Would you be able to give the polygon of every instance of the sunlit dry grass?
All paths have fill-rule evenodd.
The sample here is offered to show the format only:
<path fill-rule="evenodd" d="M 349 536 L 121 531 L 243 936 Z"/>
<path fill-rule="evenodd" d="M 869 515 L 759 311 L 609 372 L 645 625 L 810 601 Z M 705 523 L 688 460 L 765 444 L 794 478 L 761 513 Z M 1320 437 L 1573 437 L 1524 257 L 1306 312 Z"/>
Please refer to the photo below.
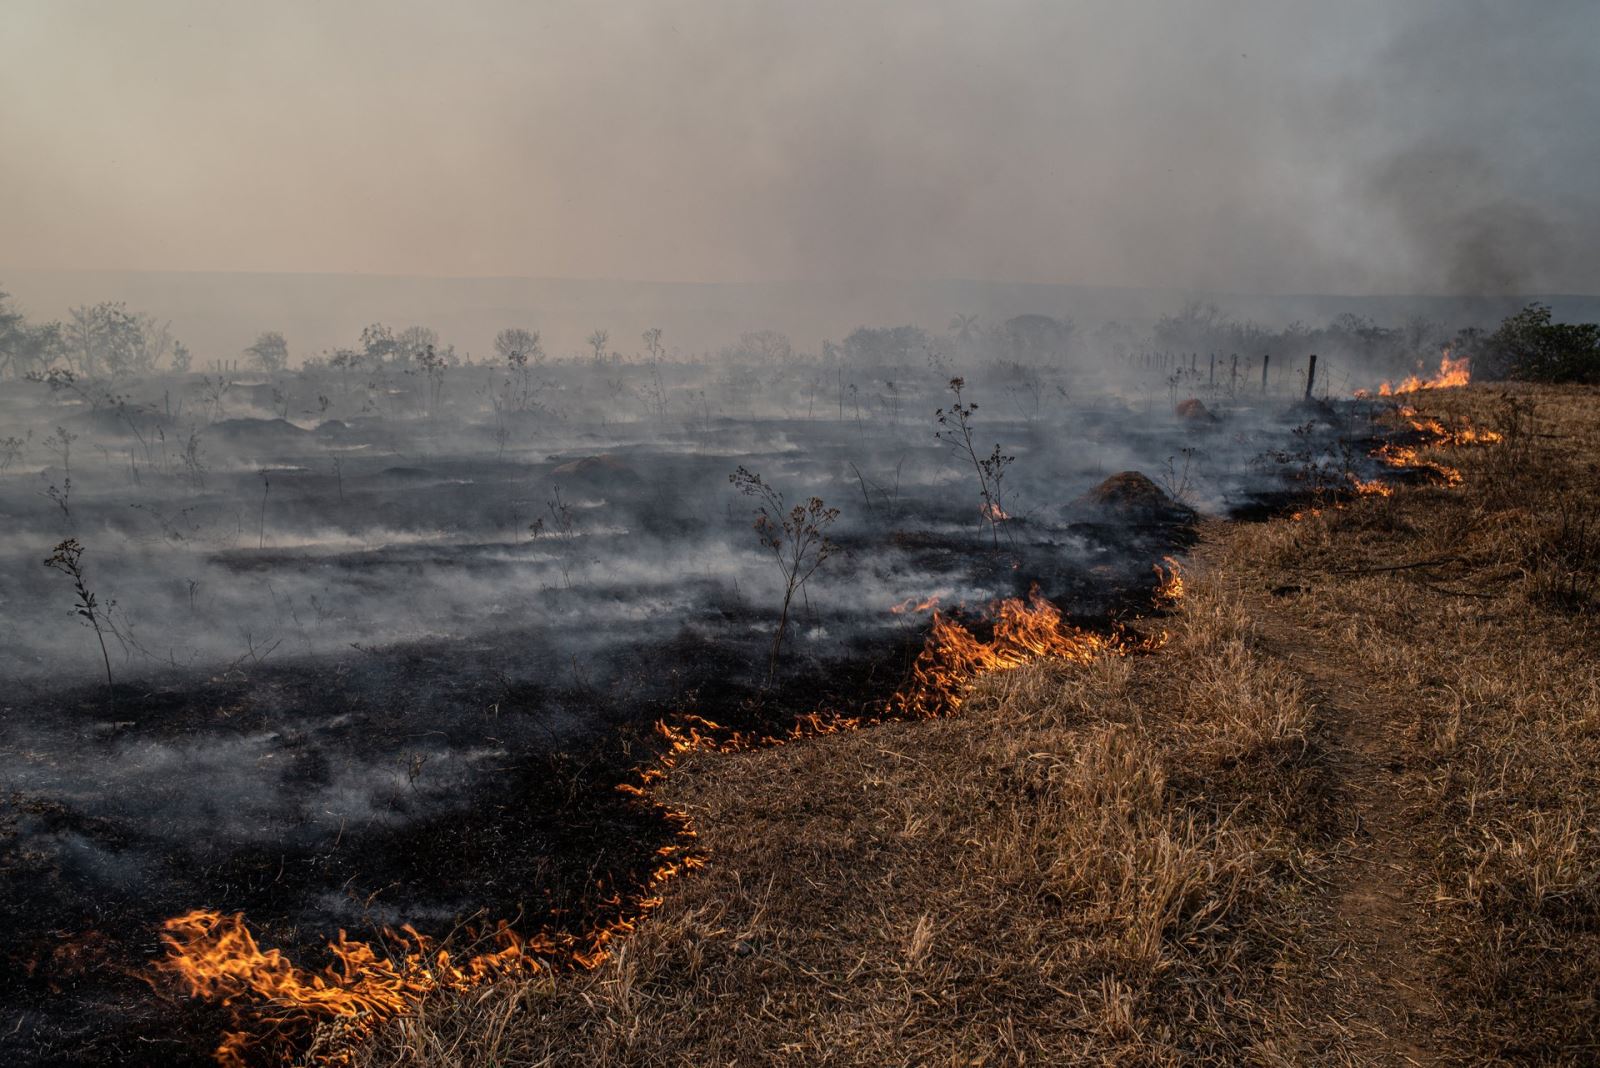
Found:
<path fill-rule="evenodd" d="M 1237 1063 L 1265 1040 L 1273 968 L 1296 929 L 1304 866 L 1288 861 L 1303 844 L 1292 819 L 1315 760 L 1307 707 L 1252 649 L 1251 625 L 1235 605 L 1214 599 L 1202 582 L 1157 658 L 1103 657 L 1087 665 L 1041 663 L 988 677 L 954 720 L 890 725 L 736 757 L 697 755 L 665 788 L 695 816 L 713 860 L 708 872 L 675 888 L 666 906 L 606 965 L 582 977 L 434 999 L 362 1052 L 365 1064 L 810 1064 Z"/>
<path fill-rule="evenodd" d="M 1439 1062 L 1593 1063 L 1598 1056 L 1594 978 L 1600 965 L 1600 697 L 1594 606 L 1580 595 L 1593 567 L 1575 516 L 1596 502 L 1600 396 L 1593 391 L 1468 391 L 1425 398 L 1434 416 L 1507 430 L 1503 446 L 1451 449 L 1462 487 L 1421 485 L 1363 498 L 1298 521 L 1212 529 L 1187 593 L 1159 652 L 1076 665 L 1044 662 L 987 677 L 956 719 L 887 725 L 746 754 L 694 754 L 661 789 L 693 814 L 712 859 L 707 871 L 673 886 L 663 907 L 600 968 L 583 975 L 432 997 L 357 1053 L 362 1065 L 883 1065 L 1380 1063 L 1381 1027 L 1370 1022 L 1374 960 L 1340 948 L 1329 897 L 1352 837 L 1364 833 L 1324 694 L 1310 693 L 1294 657 L 1314 657 L 1357 715 L 1378 716 L 1405 819 L 1379 859 L 1401 874 L 1403 937 L 1381 953 L 1412 952 L 1428 1047 Z"/>
<path fill-rule="evenodd" d="M 1600 838 L 1594 817 L 1600 802 L 1600 586 L 1600 541 L 1592 533 L 1600 516 L 1600 393 L 1590 388 L 1446 392 L 1423 402 L 1448 425 L 1498 426 L 1507 436 L 1500 446 L 1451 449 L 1447 461 L 1466 477 L 1461 490 L 1421 487 L 1291 524 L 1272 524 L 1239 533 L 1235 566 L 1263 585 L 1302 587 L 1285 599 L 1286 609 L 1371 670 L 1366 685 L 1386 695 L 1402 727 L 1397 754 L 1412 787 L 1405 799 L 1416 826 L 1411 846 L 1420 869 L 1417 896 L 1428 907 L 1419 940 L 1430 949 L 1429 972 L 1449 1022 L 1436 1038 L 1450 1060 L 1588 1064 L 1600 1059 L 1600 1014 L 1593 977 L 1600 972 Z"/>

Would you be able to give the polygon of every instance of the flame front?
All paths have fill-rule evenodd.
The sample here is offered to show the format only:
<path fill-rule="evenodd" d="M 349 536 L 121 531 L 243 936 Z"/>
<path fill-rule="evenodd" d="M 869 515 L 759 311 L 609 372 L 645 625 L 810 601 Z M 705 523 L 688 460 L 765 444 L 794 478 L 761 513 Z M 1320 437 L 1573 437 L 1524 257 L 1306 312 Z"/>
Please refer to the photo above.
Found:
<path fill-rule="evenodd" d="M 1059 610 L 1034 589 L 1026 601 L 1014 598 L 1001 601 L 994 611 L 992 637 L 986 641 L 978 639 L 966 627 L 936 610 L 931 619 L 931 632 L 912 669 L 911 683 L 891 697 L 884 710 L 890 718 L 931 718 L 951 713 L 958 708 L 970 683 L 985 673 L 1013 668 L 1046 656 L 1082 662 L 1121 647 L 1117 640 L 1063 624 Z"/>
<path fill-rule="evenodd" d="M 1468 386 L 1471 380 L 1469 359 L 1465 357 L 1452 357 L 1447 348 L 1443 354 L 1438 372 L 1431 377 L 1425 378 L 1415 374 L 1409 376 L 1397 384 L 1386 381 L 1380 385 L 1377 392 L 1379 396 L 1391 396 L 1423 390 Z M 1369 396 L 1368 391 L 1357 391 L 1357 396 Z"/>
<path fill-rule="evenodd" d="M 656 865 L 639 892 L 609 899 L 605 915 L 582 937 L 547 930 L 525 938 L 503 922 L 484 940 L 488 948 L 451 952 L 407 925 L 374 943 L 351 939 L 343 932 L 327 947 L 333 961 L 319 971 L 298 966 L 276 948 L 262 949 L 239 913 L 196 910 L 166 921 L 161 939 L 166 955 L 154 968 L 189 993 L 229 1008 L 235 1025 L 215 1051 L 216 1061 L 229 1068 L 243 1068 L 249 1058 L 285 1052 L 328 1023 L 343 1026 L 346 1050 L 384 1020 L 402 1014 L 424 994 L 437 989 L 465 989 L 502 977 L 596 967 L 610 956 L 610 942 L 661 903 L 660 884 L 706 863 L 688 814 L 651 802 L 649 792 L 685 754 L 696 751 L 732 751 L 772 746 L 892 719 L 934 718 L 955 712 L 975 679 L 1047 656 L 1082 662 L 1126 648 L 1121 638 L 1094 634 L 1063 623 L 1058 609 L 1035 590 L 1025 599 L 1002 600 L 987 613 L 991 637 L 984 639 L 936 608 L 936 597 L 915 605 L 916 611 L 932 610 L 929 634 L 904 687 L 875 708 L 858 715 L 820 711 L 801 716 L 784 734 L 766 734 L 737 731 L 691 713 L 655 725 L 666 752 L 618 788 L 676 828 L 676 840 L 658 850 Z M 1176 594 L 1182 591 L 1175 562 L 1163 585 Z M 348 1063 L 349 1052 L 323 1057 L 324 1063 Z"/>
<path fill-rule="evenodd" d="M 214 1050 L 214 1059 L 225 1068 L 237 1068 L 287 1052 L 319 1028 L 334 1025 L 343 1028 L 338 1050 L 320 1056 L 319 1064 L 348 1065 L 353 1047 L 382 1021 L 404 1013 L 423 995 L 439 989 L 465 990 L 496 979 L 565 970 L 593 969 L 609 957 L 611 940 L 633 929 L 639 919 L 660 904 L 659 884 L 705 863 L 687 815 L 656 805 L 659 814 L 676 830 L 676 841 L 658 848 L 656 865 L 644 882 L 644 890 L 628 900 L 614 893 L 603 905 L 604 915 L 582 936 L 545 931 L 526 938 L 502 920 L 475 947 L 451 952 L 408 925 L 373 942 L 352 939 L 343 931 L 326 947 L 333 960 L 320 971 L 299 967 L 276 948 L 262 949 L 241 914 L 198 909 L 166 921 L 161 938 L 167 956 L 153 965 L 157 973 L 172 978 L 187 994 L 219 1003 L 231 1010 L 234 1026 Z"/>
<path fill-rule="evenodd" d="M 347 1049 L 382 1021 L 406 1012 L 421 996 L 435 989 L 464 989 L 502 977 L 594 968 L 610 956 L 612 941 L 661 904 L 660 885 L 707 862 L 688 814 L 652 802 L 650 792 L 688 752 L 750 750 L 854 729 L 884 720 L 933 718 L 957 712 L 975 679 L 1046 657 L 1082 662 L 1130 648 L 1124 638 L 1085 631 L 1063 623 L 1059 610 L 1035 590 L 1025 599 L 1002 600 L 984 615 L 986 639 L 938 608 L 938 597 L 894 605 L 892 613 L 931 612 L 930 631 L 904 687 L 877 706 L 855 715 L 823 710 L 802 715 L 783 733 L 742 732 L 688 712 L 655 726 L 665 751 L 617 788 L 675 828 L 675 839 L 658 850 L 655 866 L 635 892 L 611 895 L 597 921 L 581 936 L 547 929 L 526 938 L 502 922 L 472 950 L 447 950 L 409 927 L 387 932 L 375 943 L 352 940 L 343 933 L 327 947 L 332 962 L 321 969 L 302 968 L 276 949 L 262 949 L 239 914 L 197 910 L 167 921 L 161 939 L 167 956 L 154 967 L 192 995 L 227 1006 L 235 1023 L 214 1054 L 221 1065 L 242 1068 L 247 1059 L 288 1051 L 323 1025 L 341 1026 Z M 1411 418 L 1412 428 L 1430 439 L 1428 445 L 1492 443 L 1501 439 L 1494 431 L 1448 429 L 1434 419 Z M 1387 466 L 1432 468 L 1448 485 L 1460 482 L 1459 473 L 1421 459 L 1416 448 L 1387 443 L 1372 453 Z M 1184 595 L 1183 577 L 1171 557 L 1156 566 L 1155 603 L 1172 605 Z M 1412 378 L 1385 393 L 1467 384 L 1466 363 L 1446 357 L 1440 375 L 1425 382 Z M 1356 494 L 1389 494 L 1389 486 L 1352 479 Z M 324 1063 L 347 1063 L 349 1053 L 322 1057 Z M 1290 516 L 1295 520 L 1320 513 L 1320 508 Z"/>

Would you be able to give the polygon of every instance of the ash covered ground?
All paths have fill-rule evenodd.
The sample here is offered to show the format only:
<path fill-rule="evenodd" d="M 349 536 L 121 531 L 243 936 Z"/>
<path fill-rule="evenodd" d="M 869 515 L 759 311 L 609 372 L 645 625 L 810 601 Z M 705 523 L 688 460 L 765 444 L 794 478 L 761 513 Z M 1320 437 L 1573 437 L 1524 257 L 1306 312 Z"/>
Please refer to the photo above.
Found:
<path fill-rule="evenodd" d="M 0 384 L 0 438 L 13 439 L 0 480 L 0 782 L 0 1000 L 17 1023 L 0 1041 L 6 1063 L 203 1061 L 215 1037 L 207 1008 L 158 996 L 143 982 L 163 919 L 196 907 L 242 912 L 274 944 L 309 955 L 341 928 L 360 933 L 406 922 L 435 935 L 473 921 L 566 916 L 577 926 L 601 888 L 624 884 L 668 834 L 616 797 L 617 776 L 645 755 L 655 718 L 688 710 L 725 722 L 856 706 L 893 692 L 922 643 L 931 603 L 956 611 L 1039 589 L 1073 619 L 1104 622 L 1138 603 L 1160 558 L 1185 544 L 1184 509 L 1116 508 L 1089 492 L 1110 475 L 1140 470 L 1189 507 L 1249 513 L 1365 470 L 1360 413 L 1233 385 L 1182 407 L 1195 384 L 1170 368 L 1125 368 L 1118 379 L 1067 366 L 990 365 L 964 378 L 977 458 L 1005 455 L 1001 522 L 989 522 L 971 456 L 935 437 L 956 370 L 930 359 L 868 368 L 797 358 L 780 365 L 600 360 L 537 365 L 335 368 L 280 373 Z M 838 548 L 799 593 L 777 672 L 767 676 L 784 577 L 752 528 L 753 501 L 729 482 L 737 467 L 758 473 L 793 505 L 815 495 L 841 513 L 828 533 Z M 107 653 L 79 614 L 71 579 L 42 563 L 67 538 L 76 539 Z"/>

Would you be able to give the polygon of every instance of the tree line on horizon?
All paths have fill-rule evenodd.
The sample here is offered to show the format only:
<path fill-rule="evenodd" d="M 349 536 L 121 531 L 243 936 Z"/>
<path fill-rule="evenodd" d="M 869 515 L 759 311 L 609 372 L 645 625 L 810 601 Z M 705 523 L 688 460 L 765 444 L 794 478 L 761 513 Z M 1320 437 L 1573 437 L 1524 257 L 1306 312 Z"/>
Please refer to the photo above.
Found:
<path fill-rule="evenodd" d="M 955 314 L 940 334 L 917 326 L 859 327 L 838 342 L 822 341 L 819 355 L 826 361 L 887 366 L 923 363 L 943 370 L 949 363 L 1056 364 L 1095 358 L 1119 360 L 1141 352 L 1235 354 L 1337 353 L 1362 366 L 1397 368 L 1445 350 L 1470 359 L 1477 379 L 1600 382 L 1600 324 L 1556 322 L 1549 305 L 1532 302 L 1490 330 L 1470 325 L 1452 332 L 1436 321 L 1414 316 L 1398 326 L 1385 326 L 1363 316 L 1343 312 L 1319 328 L 1296 322 L 1280 329 L 1232 317 L 1212 303 L 1192 302 L 1146 326 L 1112 320 L 1086 335 L 1070 318 L 1027 313 L 989 324 L 972 314 Z M 171 324 L 113 301 L 72 307 L 64 320 L 32 323 L 0 292 L 0 377 L 41 380 L 66 373 L 85 379 L 190 372 L 193 353 L 171 332 Z M 429 327 L 417 325 L 397 329 L 375 322 L 363 330 L 356 344 L 304 359 L 304 369 L 428 368 L 473 365 Z M 746 331 L 716 354 L 725 361 L 760 365 L 788 361 L 798 355 L 789 337 L 775 330 Z M 492 364 L 526 373 L 547 359 L 539 331 L 512 326 L 496 334 Z M 239 353 L 250 370 L 271 374 L 289 369 L 290 347 L 283 333 L 267 329 Z M 626 360 L 611 344 L 609 331 L 597 328 L 584 341 L 596 364 Z M 641 334 L 647 352 L 636 357 L 658 363 L 668 354 L 659 326 Z"/>

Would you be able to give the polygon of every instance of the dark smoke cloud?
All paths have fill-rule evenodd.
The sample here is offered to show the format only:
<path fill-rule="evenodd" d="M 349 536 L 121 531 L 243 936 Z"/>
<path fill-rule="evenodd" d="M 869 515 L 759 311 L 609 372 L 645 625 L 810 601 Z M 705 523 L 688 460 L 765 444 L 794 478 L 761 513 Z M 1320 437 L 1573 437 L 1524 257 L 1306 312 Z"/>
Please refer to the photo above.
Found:
<path fill-rule="evenodd" d="M 1552 3 L 1528 8 L 1472 2 L 1424 9 L 1407 16 L 1384 48 L 1369 80 L 1350 83 L 1342 102 L 1369 127 L 1368 151 L 1354 154 L 1355 202 L 1370 201 L 1380 226 L 1393 227 L 1395 267 L 1387 272 L 1387 284 L 1412 291 L 1494 296 L 1531 293 L 1592 291 L 1600 282 L 1591 252 L 1600 238 L 1600 198 L 1586 177 L 1600 168 L 1600 139 L 1592 134 L 1592 118 L 1600 112 L 1600 57 L 1591 44 L 1600 33 L 1600 9 L 1589 3 Z"/>
<path fill-rule="evenodd" d="M 1376 201 L 1389 213 L 1421 263 L 1435 266 L 1431 288 L 1485 296 L 1513 295 L 1531 291 L 1541 274 L 1541 263 L 1563 250 L 1567 233 L 1556 226 L 1538 204 L 1514 195 L 1492 162 L 1475 149 L 1440 146 L 1421 146 L 1402 152 L 1373 177 L 1372 191 Z"/>

